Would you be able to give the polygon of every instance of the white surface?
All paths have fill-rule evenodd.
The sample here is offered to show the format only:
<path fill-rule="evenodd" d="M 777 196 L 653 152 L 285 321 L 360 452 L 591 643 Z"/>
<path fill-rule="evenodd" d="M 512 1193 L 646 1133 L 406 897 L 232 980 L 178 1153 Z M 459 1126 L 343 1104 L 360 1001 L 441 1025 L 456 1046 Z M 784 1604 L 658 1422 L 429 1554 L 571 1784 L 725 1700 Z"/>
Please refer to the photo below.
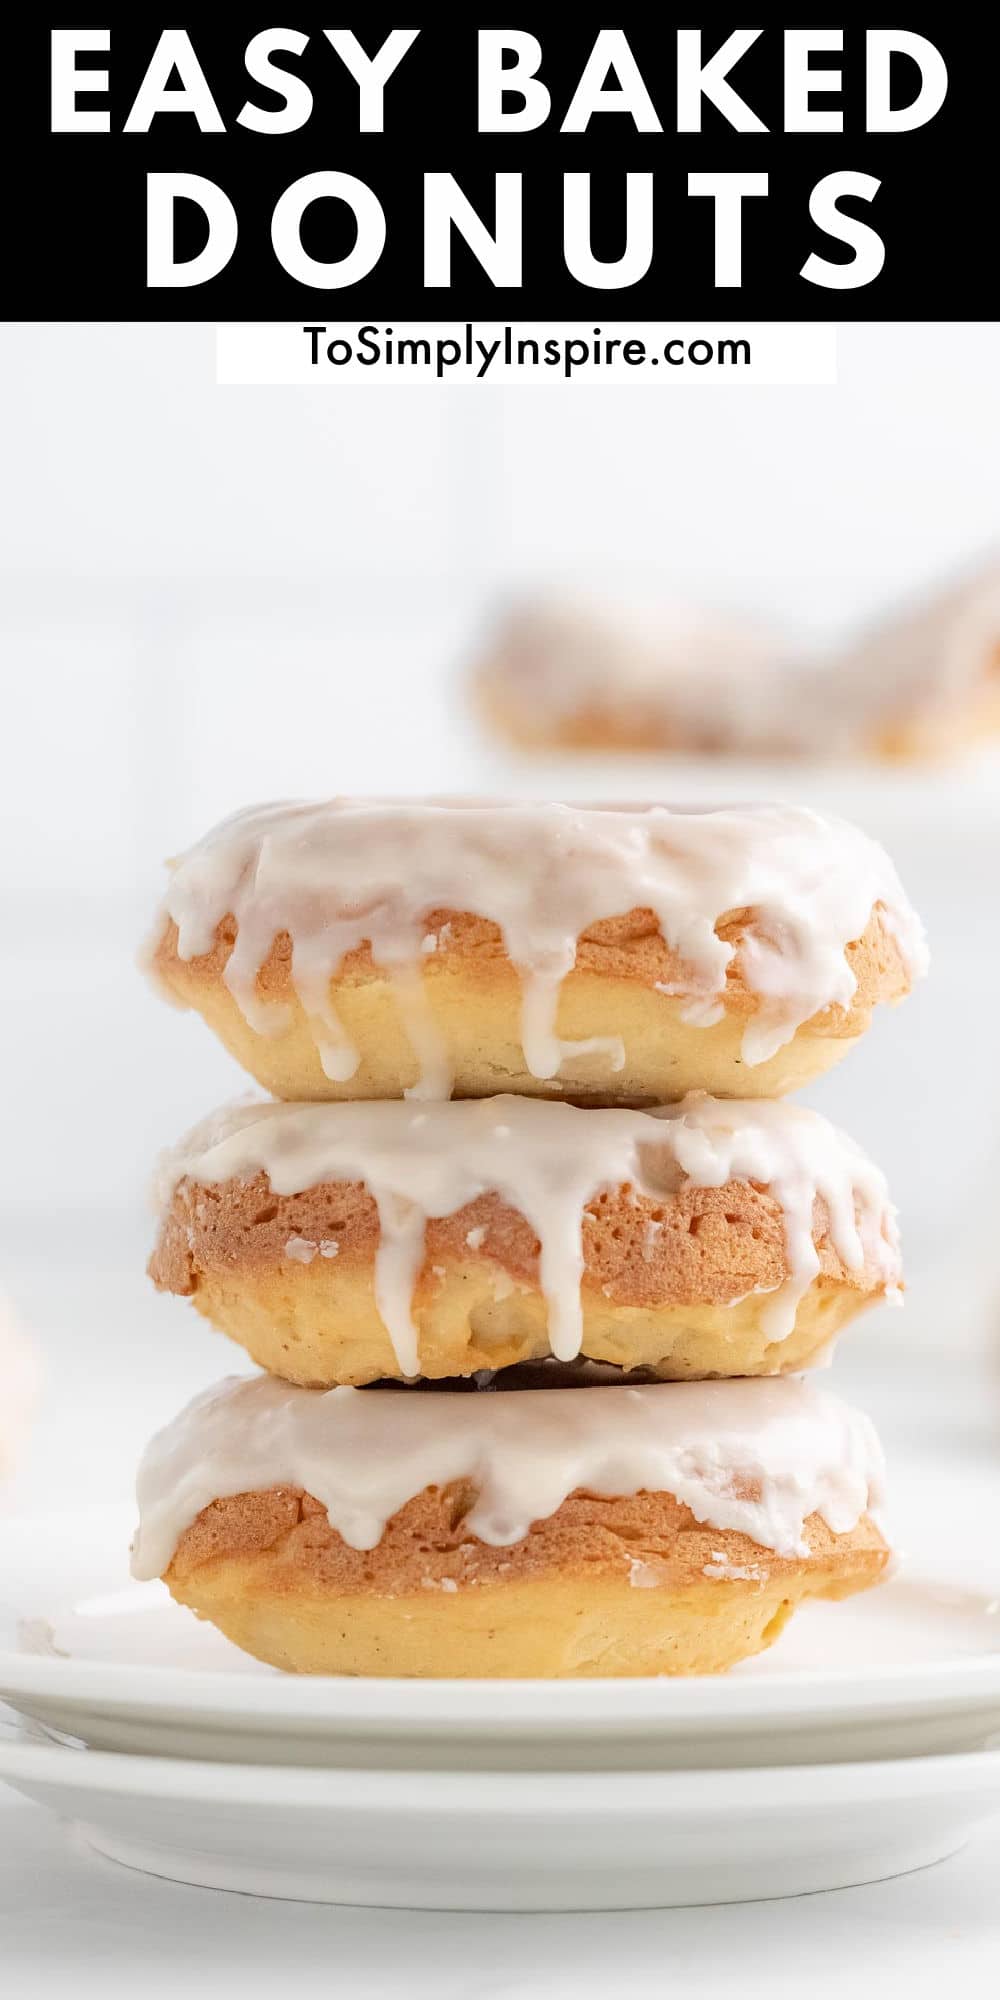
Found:
<path fill-rule="evenodd" d="M 949 1857 L 1000 1810 L 1000 1757 L 994 1753 L 743 1770 L 571 1773 L 322 1770 L 115 1755 L 0 1732 L 0 1778 L 71 1822 L 98 1851 L 131 1868 L 199 1886 L 311 1902 L 416 1909 L 495 1911 L 619 1910 L 781 1898 L 886 1879 Z"/>
<path fill-rule="evenodd" d="M 122 1583 L 124 1554 L 135 1517 L 128 1506 L 0 1523 L 0 1695 L 23 1715 L 97 1749 L 252 1763 L 348 1766 L 361 1769 L 583 1771 L 725 1768 L 929 1755 L 1000 1745 L 1000 1598 L 903 1575 L 843 1606 L 811 1605 L 798 1612 L 779 1645 L 720 1679 L 500 1683 L 289 1678 L 243 1655 L 216 1631 L 174 1604 L 161 1584 Z"/>
<path fill-rule="evenodd" d="M 654 1912 L 517 1917 L 320 1908 L 205 1892 L 133 1874 L 102 1860 L 9 1790 L 0 1790 L 0 1852 L 5 1856 L 0 1963 L 19 1999 L 68 2000 L 143 1995 L 239 1996 L 242 2000 L 293 1992 L 296 2000 L 341 1994 L 357 2000 L 552 2000 L 601 2000 L 622 1992 L 630 2000 L 662 2000 L 665 1991 L 711 2000 L 838 2000 L 851 1993 L 931 2000 L 953 1993 L 965 2000 L 991 2000 L 1000 1956 L 1000 1914 L 995 1890 L 1000 1866 L 1000 1832 L 988 1833 L 964 1853 L 929 1870 L 878 1885 L 785 1902 Z"/>

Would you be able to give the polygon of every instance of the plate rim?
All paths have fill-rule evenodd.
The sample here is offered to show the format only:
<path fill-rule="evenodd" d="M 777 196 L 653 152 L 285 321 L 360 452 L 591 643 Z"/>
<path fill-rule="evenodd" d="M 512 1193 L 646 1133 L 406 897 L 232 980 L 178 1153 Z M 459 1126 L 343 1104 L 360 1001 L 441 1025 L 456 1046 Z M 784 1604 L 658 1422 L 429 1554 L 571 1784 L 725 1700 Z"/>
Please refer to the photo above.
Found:
<path fill-rule="evenodd" d="M 799 1800 L 819 1806 L 855 1798 L 860 1787 L 888 1801 L 929 1794 L 1000 1795 L 1000 1750 L 983 1750 L 898 1759 L 681 1770 L 576 1772 L 378 1770 L 228 1762 L 95 1750 L 0 1736 L 0 1783 L 70 1786 L 106 1797 L 142 1797 L 181 1802 L 337 1807 L 375 1815 L 399 1808 L 427 1815 L 449 1809 L 464 1810 L 471 1799 L 478 1811 L 515 1816 L 543 1808 L 551 1817 L 557 1807 L 567 1814 L 588 1810 L 661 1813 L 667 1808 L 710 1818 L 735 1800 L 748 1811 L 782 1812 Z"/>
<path fill-rule="evenodd" d="M 68 1707 L 126 1710 L 137 1715 L 164 1708 L 230 1722 L 260 1716 L 270 1721 L 369 1720 L 387 1728 L 431 1727 L 437 1720 L 452 1734 L 489 1722 L 491 1728 L 526 1734 L 561 1724 L 592 1727 L 596 1720 L 607 1734 L 626 1734 L 655 1722 L 691 1721 L 700 1716 L 719 1722 L 763 1718 L 775 1712 L 801 1718 L 835 1693 L 842 1713 L 903 1711 L 914 1704 L 951 1711 L 993 1696 L 1000 1704 L 1000 1654 L 960 1656 L 951 1661 L 869 1665 L 861 1678 L 854 1668 L 780 1670 L 767 1679 L 734 1683 L 723 1676 L 597 1678 L 575 1681 L 523 1678 L 495 1679 L 305 1676 L 247 1679 L 201 1669 L 55 1658 L 27 1653 L 0 1653 L 0 1700 L 12 1705 L 27 1697 L 58 1700 Z M 533 1702 L 531 1715 L 496 1713 L 497 1690 L 517 1690 L 517 1700 Z M 629 1707 L 610 1705 L 607 1695 L 629 1689 Z M 739 1705 L 728 1689 L 739 1685 Z M 290 1690 L 294 1689 L 295 1714 L 290 1712 Z"/>

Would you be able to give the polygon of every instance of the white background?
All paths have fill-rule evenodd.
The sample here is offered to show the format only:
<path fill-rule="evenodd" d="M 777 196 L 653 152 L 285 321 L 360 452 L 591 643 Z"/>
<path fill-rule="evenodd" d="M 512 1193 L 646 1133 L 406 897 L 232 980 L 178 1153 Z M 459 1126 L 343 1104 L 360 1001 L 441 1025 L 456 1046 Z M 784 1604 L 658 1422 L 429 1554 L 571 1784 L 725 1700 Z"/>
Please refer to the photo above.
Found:
<path fill-rule="evenodd" d="M 995 327 L 841 328 L 838 387 L 624 393 L 595 385 L 332 390 L 217 388 L 211 327 L 7 326 L 0 333 L 0 918 L 4 1067 L 0 1161 L 0 1277 L 42 1348 L 46 1378 L 37 1429 L 16 1493 L 28 1507 L 120 1497 L 146 1432 L 235 1357 L 181 1302 L 155 1300 L 143 1281 L 143 1191 L 154 1151 L 243 1081 L 197 1020 L 163 1009 L 134 972 L 131 955 L 151 915 L 163 858 L 248 798 L 317 792 L 512 789 L 525 779 L 482 744 L 462 697 L 462 670 L 488 607 L 521 581 L 549 578 L 711 597 L 783 617 L 827 637 L 999 540 L 1000 387 Z M 268 1978 L 290 1976 L 299 1940 L 315 1969 L 340 1965 L 352 1993 L 395 1992 L 427 1951 L 441 1993 L 602 1992 L 632 1958 L 642 1993 L 676 1972 L 703 1991 L 746 1990 L 751 1963 L 782 1993 L 823 1965 L 842 1978 L 844 1924 L 860 1977 L 905 1965 L 908 1992 L 938 1991 L 946 1966 L 978 1994 L 998 1948 L 989 1870 L 973 1857 L 919 1882 L 775 1910 L 509 1924 L 281 1910 L 137 1883 L 68 1854 L 40 1814 L 5 1805 L 0 1834 L 0 1928 L 6 1921 L 19 1990 L 63 1991 L 83 1962 L 146 1978 L 149 1952 L 243 1986 L 248 1956 Z M 836 1380 L 862 1386 L 893 1449 L 922 1451 L 962 1534 L 962 1486 L 929 1455 L 942 1436 L 987 1464 L 1000 1429 L 994 1321 L 1000 1263 L 994 1189 L 1000 1185 L 1000 1086 L 996 1055 L 996 787 L 986 778 L 794 774 L 783 788 L 845 806 L 891 837 L 936 949 L 934 979 L 824 1086 L 823 1099 L 885 1163 L 902 1198 L 914 1287 L 907 1315 L 843 1344 Z"/>

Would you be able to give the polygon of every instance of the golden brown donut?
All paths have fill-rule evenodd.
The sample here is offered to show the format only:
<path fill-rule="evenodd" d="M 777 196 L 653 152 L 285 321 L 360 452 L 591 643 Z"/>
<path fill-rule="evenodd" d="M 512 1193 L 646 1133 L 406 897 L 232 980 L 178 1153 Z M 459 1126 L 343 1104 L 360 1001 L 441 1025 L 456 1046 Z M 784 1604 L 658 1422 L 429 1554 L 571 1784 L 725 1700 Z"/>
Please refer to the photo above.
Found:
<path fill-rule="evenodd" d="M 479 1677 L 716 1673 L 771 1643 L 796 1605 L 811 1596 L 839 1598 L 879 1581 L 889 1553 L 874 1517 L 882 1501 L 882 1454 L 867 1418 L 795 1380 L 605 1386 L 600 1370 L 552 1370 L 550 1388 L 513 1386 L 540 1380 L 537 1370 L 517 1371 L 494 1389 L 302 1390 L 265 1378 L 226 1381 L 196 1400 L 147 1447 L 138 1476 L 140 1522 L 132 1556 L 137 1577 L 163 1576 L 173 1596 L 260 1659 L 296 1672 Z"/>
<path fill-rule="evenodd" d="M 376 1550 L 359 1552 L 345 1545 L 314 1498 L 288 1487 L 213 1502 L 184 1534 L 164 1578 L 173 1597 L 210 1621 L 245 1652 L 293 1672 L 478 1678 L 685 1675 L 721 1672 L 773 1643 L 796 1608 L 810 1597 L 840 1599 L 880 1581 L 890 1555 L 880 1532 L 866 1516 L 847 1534 L 834 1535 L 816 1515 L 806 1523 L 809 1556 L 784 1558 L 733 1531 L 703 1528 L 669 1493 L 608 1500 L 576 1492 L 514 1547 L 492 1548 L 462 1529 L 468 1491 L 453 1485 L 415 1497 L 392 1518 Z"/>
<path fill-rule="evenodd" d="M 866 1031 L 875 1005 L 900 1000 L 925 964 L 922 934 L 885 854 L 853 828 L 789 808 L 742 808 L 691 814 L 658 808 L 331 803 L 256 809 L 217 829 L 176 863 L 149 952 L 150 969 L 169 998 L 199 1011 L 238 1061 L 269 1091 L 288 1099 L 481 1096 L 508 1091 L 596 1103 L 661 1103 L 702 1087 L 720 1095 L 773 1097 L 796 1089 L 828 1069 Z"/>
<path fill-rule="evenodd" d="M 893 1213 L 882 1176 L 847 1138 L 803 1107 L 694 1098 L 666 1113 L 585 1109 L 505 1098 L 419 1110 L 415 1106 L 238 1106 L 211 1119 L 164 1164 L 160 1231 L 149 1269 L 156 1286 L 183 1296 L 270 1372 L 306 1386 L 359 1383 L 414 1373 L 436 1379 L 504 1368 L 552 1353 L 552 1298 L 580 1294 L 574 1346 L 587 1357 L 674 1378 L 791 1373 L 815 1362 L 852 1317 L 899 1288 L 901 1273 Z M 380 1285 L 383 1256 L 393 1265 L 399 1230 L 410 1230 L 414 1202 L 424 1208 L 407 1297 Z"/>
<path fill-rule="evenodd" d="M 850 1006 L 831 1005 L 812 1016 L 774 1056 L 748 1067 L 740 1050 L 745 1026 L 758 1004 L 743 979 L 739 946 L 752 913 L 732 913 L 718 927 L 718 936 L 737 944 L 737 954 L 726 980 L 724 1018 L 710 1026 L 697 1026 L 682 1018 L 688 1003 L 660 989 L 683 982 L 683 965 L 665 944 L 650 910 L 636 910 L 590 927 L 578 942 L 575 968 L 562 983 L 556 1031 L 567 1042 L 617 1036 L 625 1046 L 624 1066 L 613 1072 L 602 1055 L 567 1056 L 558 1078 L 538 1079 L 526 1070 L 520 1039 L 521 984 L 495 924 L 467 913 L 447 910 L 429 913 L 427 933 L 437 941 L 419 975 L 434 1022 L 446 1045 L 457 1097 L 489 1096 L 502 1090 L 599 1104 L 668 1102 L 698 1087 L 719 1095 L 771 1098 L 799 1090 L 840 1061 L 868 1029 L 875 1006 L 899 1001 L 911 983 L 896 939 L 878 909 L 844 953 L 858 984 Z M 167 923 L 153 953 L 154 970 L 178 1002 L 199 1011 L 234 1057 L 262 1087 L 279 1097 L 296 1100 L 396 1098 L 417 1085 L 420 1073 L 392 985 L 364 946 L 346 955 L 329 986 L 339 1015 L 362 1058 L 353 1077 L 338 1083 L 324 1074 L 313 1033 L 291 981 L 292 943 L 287 933 L 277 935 L 256 979 L 260 999 L 285 1004 L 290 1018 L 285 1030 L 264 1036 L 249 1024 L 223 980 L 237 930 L 230 915 L 220 924 L 212 951 L 185 961 L 178 956 L 176 925 Z"/>
<path fill-rule="evenodd" d="M 665 1379 L 793 1372 L 816 1363 L 847 1324 L 886 1294 L 885 1276 L 871 1267 L 851 1272 L 832 1248 L 826 1211 L 818 1204 L 814 1234 L 822 1269 L 798 1304 L 793 1332 L 777 1339 L 762 1324 L 766 1296 L 788 1276 L 779 1205 L 766 1192 L 735 1181 L 720 1189 L 689 1189 L 662 1202 L 620 1188 L 591 1202 L 584 1220 L 583 1355 L 629 1368 L 649 1367 Z M 148 1269 L 158 1288 L 191 1298 L 198 1311 L 272 1373 L 307 1386 L 372 1382 L 401 1372 L 375 1299 L 374 1261 L 380 1229 L 374 1201 L 362 1186 L 339 1183 L 317 1186 L 300 1195 L 274 1196 L 265 1176 L 210 1189 L 185 1180 L 175 1192 Z M 412 1300 L 422 1376 L 435 1379 L 503 1368 L 550 1354 L 545 1303 L 538 1286 L 538 1242 L 525 1219 L 493 1193 L 426 1227 L 426 1255 Z M 335 1259 L 315 1252 L 320 1242 L 339 1245 Z M 308 1261 L 287 1252 L 289 1243 L 311 1253 Z"/>

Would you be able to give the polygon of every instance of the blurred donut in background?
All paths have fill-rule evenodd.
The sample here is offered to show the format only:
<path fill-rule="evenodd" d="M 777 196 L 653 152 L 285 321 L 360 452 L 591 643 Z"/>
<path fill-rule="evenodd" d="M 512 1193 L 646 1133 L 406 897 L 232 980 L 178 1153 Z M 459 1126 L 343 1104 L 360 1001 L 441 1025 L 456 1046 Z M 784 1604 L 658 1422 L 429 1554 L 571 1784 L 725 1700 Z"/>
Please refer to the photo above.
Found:
<path fill-rule="evenodd" d="M 39 1371 L 36 1357 L 8 1302 L 0 1295 L 0 1487 L 11 1477 L 24 1450 L 39 1383 Z"/>
<path fill-rule="evenodd" d="M 500 615 L 471 672 L 475 701 L 491 730 L 519 748 L 834 758 L 943 759 L 1000 732 L 1000 558 L 993 558 L 948 587 L 888 613 L 842 648 L 826 653 L 791 641 L 758 618 L 665 603 L 657 608 L 544 598 L 513 605 Z"/>
<path fill-rule="evenodd" d="M 474 693 L 480 710 L 494 731 L 519 748 L 637 751 L 678 750 L 702 753 L 773 748 L 783 739 L 782 717 L 772 712 L 768 693 L 791 672 L 785 639 L 762 622 L 701 607 L 668 603 L 655 607 L 554 597 L 523 601 L 502 611 L 473 670 Z"/>
<path fill-rule="evenodd" d="M 945 759 L 1000 733 L 1000 557 L 995 557 L 943 589 L 915 599 L 876 622 L 831 663 L 835 682 L 832 695 L 861 726 L 858 748 L 887 758 Z"/>

